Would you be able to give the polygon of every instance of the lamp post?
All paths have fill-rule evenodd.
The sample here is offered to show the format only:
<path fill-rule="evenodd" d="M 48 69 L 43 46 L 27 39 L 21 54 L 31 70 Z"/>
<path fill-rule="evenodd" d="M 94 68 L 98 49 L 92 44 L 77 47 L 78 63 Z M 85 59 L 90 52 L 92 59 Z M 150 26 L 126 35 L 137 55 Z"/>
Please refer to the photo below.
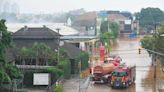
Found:
<path fill-rule="evenodd" d="M 79 68 L 79 92 L 81 92 L 81 88 L 80 88 L 81 86 L 80 83 L 81 85 L 80 81 L 81 77 L 80 79 L 81 75 L 80 77 L 81 73 L 81 58 L 80 56 Z"/>
<path fill-rule="evenodd" d="M 60 47 L 60 36 L 59 32 L 61 29 L 60 28 L 56 28 L 58 35 L 58 63 L 59 61 L 60 57 L 59 59 L 60 53 L 59 51 Z"/>
<path fill-rule="evenodd" d="M 156 56 L 157 55 L 153 54 L 152 59 L 154 63 L 154 79 L 156 79 Z M 154 26 L 155 27 L 154 32 L 154 36 L 156 40 L 156 22 Z M 154 39 L 153 51 L 155 51 L 155 49 L 156 41 Z"/>

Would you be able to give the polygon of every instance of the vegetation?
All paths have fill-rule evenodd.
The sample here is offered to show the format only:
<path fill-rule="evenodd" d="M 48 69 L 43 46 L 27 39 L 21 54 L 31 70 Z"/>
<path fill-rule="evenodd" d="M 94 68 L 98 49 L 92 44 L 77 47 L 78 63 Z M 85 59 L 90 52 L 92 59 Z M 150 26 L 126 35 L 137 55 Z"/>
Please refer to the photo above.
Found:
<path fill-rule="evenodd" d="M 89 64 L 88 65 L 89 58 L 89 54 L 85 52 L 81 52 L 77 58 L 77 60 L 81 66 L 81 70 L 83 70 L 87 68 L 88 68 Z"/>
<path fill-rule="evenodd" d="M 56 64 L 53 62 L 57 61 L 57 53 L 53 52 L 46 44 L 42 43 L 33 43 L 35 44 L 31 47 L 33 48 L 28 48 L 24 47 L 20 49 L 18 55 L 19 53 L 19 58 L 21 62 L 22 59 L 24 65 L 25 63 L 26 62 L 31 65 L 31 63 L 32 65 L 34 60 L 36 61 L 36 65 L 48 65 L 48 63 L 50 63 L 54 65 Z"/>
<path fill-rule="evenodd" d="M 164 33 L 164 25 L 162 25 L 158 28 L 160 29 L 157 29 L 157 33 L 152 36 L 154 37 L 150 37 L 146 36 L 142 39 L 141 40 L 141 44 L 143 48 L 151 50 L 155 50 L 157 52 L 164 53 L 164 47 L 163 49 L 164 45 L 164 36 L 162 36 Z M 158 55 L 158 56 L 160 59 L 162 64 L 164 65 L 164 56 L 162 56 Z M 153 53 L 148 52 L 151 54 Z"/>
<path fill-rule="evenodd" d="M 100 42 L 103 43 L 101 44 L 105 46 L 105 49 L 106 53 L 110 53 L 109 52 L 111 48 L 110 49 L 111 45 L 111 41 L 113 41 L 113 43 L 118 36 L 119 34 L 119 27 L 117 23 L 108 21 L 104 21 L 101 25 L 100 29 L 101 31 L 100 38 Z"/>
<path fill-rule="evenodd" d="M 64 90 L 62 86 L 60 85 L 56 86 L 55 86 L 53 90 L 53 92 L 64 92 Z"/>
<path fill-rule="evenodd" d="M 113 37 L 113 38 L 117 38 L 119 33 L 119 25 L 117 23 L 108 21 L 104 21 L 101 25 L 100 28 L 102 34 L 107 32 L 111 32 L 111 33 Z"/>
<path fill-rule="evenodd" d="M 71 66 L 68 55 L 67 54 L 65 50 L 61 48 L 60 51 L 60 56 L 59 54 L 60 58 L 59 56 L 60 60 L 60 63 L 59 61 L 57 65 L 59 69 L 63 70 L 64 74 L 65 79 L 66 78 L 69 78 L 71 74 Z"/>
<path fill-rule="evenodd" d="M 141 41 L 140 41 L 143 48 L 150 49 L 148 50 L 153 50 L 153 46 L 154 38 L 149 36 L 145 36 L 142 40 L 141 38 Z M 150 55 L 152 53 L 148 51 Z"/>
<path fill-rule="evenodd" d="M 163 22 L 164 22 L 164 12 L 158 8 L 152 8 L 148 7 L 150 8 L 144 8 L 139 12 L 135 14 L 137 20 L 139 20 L 140 27 L 141 26 L 145 28 L 149 31 L 153 30 L 156 28 L 154 26 L 159 24 Z"/>
<path fill-rule="evenodd" d="M 17 91 L 15 92 L 28 92 L 28 91 L 24 89 L 21 89 Z"/>
<path fill-rule="evenodd" d="M 24 65 L 26 61 L 27 64 L 45 65 L 50 65 L 53 67 L 50 67 L 46 70 L 49 72 L 55 75 L 57 76 L 55 77 L 59 77 L 63 75 L 65 75 L 63 76 L 67 78 L 69 77 L 71 73 L 70 74 L 71 69 L 70 62 L 68 57 L 67 54 L 64 49 L 60 49 L 60 53 L 59 57 L 60 59 L 58 63 L 57 60 L 57 52 L 52 51 L 50 48 L 50 47 L 43 43 L 33 43 L 35 44 L 31 47 L 33 48 L 26 48 L 24 47 L 19 50 L 19 57 L 20 55 L 19 60 L 24 62 L 23 63 Z M 35 61 L 35 63 L 32 62 Z"/>
<path fill-rule="evenodd" d="M 100 42 L 104 45 L 106 50 L 105 50 L 107 54 L 110 50 L 111 44 L 111 41 L 110 43 L 112 36 L 113 38 L 113 34 L 110 32 L 104 32 L 106 33 L 101 33 L 100 36 Z"/>
<path fill-rule="evenodd" d="M 0 20 L 0 33 L 2 33 L 2 39 L 0 39 L 0 88 L 3 88 L 3 85 L 6 84 L 11 84 L 11 83 L 13 79 L 17 79 L 21 77 L 21 73 L 20 72 L 16 66 L 8 63 L 8 61 L 6 61 L 6 53 L 5 53 L 7 49 L 11 46 L 11 33 L 7 31 L 7 27 L 5 25 L 5 20 Z"/>

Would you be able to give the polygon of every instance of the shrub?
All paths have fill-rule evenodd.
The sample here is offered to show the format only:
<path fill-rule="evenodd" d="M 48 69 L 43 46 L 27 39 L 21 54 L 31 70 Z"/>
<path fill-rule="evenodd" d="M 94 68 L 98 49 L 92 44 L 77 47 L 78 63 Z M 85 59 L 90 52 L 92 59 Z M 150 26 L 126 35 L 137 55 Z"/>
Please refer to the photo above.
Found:
<path fill-rule="evenodd" d="M 53 92 L 64 92 L 64 90 L 62 86 L 61 85 L 57 85 L 59 86 L 54 87 Z"/>

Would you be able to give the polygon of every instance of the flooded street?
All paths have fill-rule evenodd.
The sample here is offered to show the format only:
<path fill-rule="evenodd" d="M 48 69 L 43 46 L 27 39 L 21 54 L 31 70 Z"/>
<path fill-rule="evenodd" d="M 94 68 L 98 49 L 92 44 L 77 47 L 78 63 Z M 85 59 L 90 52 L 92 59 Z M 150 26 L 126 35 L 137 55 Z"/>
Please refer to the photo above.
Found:
<path fill-rule="evenodd" d="M 120 56 L 122 58 L 122 62 L 124 62 L 128 65 L 131 66 L 136 65 L 136 79 L 135 84 L 130 86 L 129 88 L 125 89 L 113 89 L 107 85 L 103 84 L 90 84 L 87 90 L 87 92 L 157 92 L 158 88 L 161 88 L 164 83 L 162 78 L 159 79 L 158 77 L 158 75 L 156 80 L 154 80 L 154 68 L 150 65 L 152 65 L 151 58 L 148 53 L 144 50 L 141 50 L 141 54 L 138 53 L 138 48 L 140 48 L 140 45 L 139 40 L 119 40 L 118 43 L 119 43 L 117 47 L 112 51 L 112 54 L 116 54 Z M 157 84 L 162 84 L 159 86 L 155 85 Z M 161 70 L 156 70 L 159 71 Z M 156 81 L 158 82 L 155 82 Z M 160 82 L 162 83 L 159 83 Z"/>

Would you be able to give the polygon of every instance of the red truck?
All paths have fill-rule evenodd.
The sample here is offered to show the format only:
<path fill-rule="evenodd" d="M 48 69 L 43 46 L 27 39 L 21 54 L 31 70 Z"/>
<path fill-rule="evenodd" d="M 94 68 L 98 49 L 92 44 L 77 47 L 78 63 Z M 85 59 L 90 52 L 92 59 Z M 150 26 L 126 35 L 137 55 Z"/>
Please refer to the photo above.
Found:
<path fill-rule="evenodd" d="M 121 87 L 126 88 L 130 86 L 131 84 L 135 83 L 136 69 L 136 67 L 135 66 L 131 67 L 129 67 L 125 65 L 120 65 L 122 66 L 117 67 L 119 68 L 113 69 L 111 75 L 112 73 L 111 78 L 111 83 L 110 83 L 112 88 L 116 88 Z"/>
<path fill-rule="evenodd" d="M 116 68 L 120 63 L 120 59 L 114 58 L 109 59 L 109 58 L 105 60 L 104 63 L 100 64 L 102 65 L 98 65 L 94 67 L 93 67 L 91 80 L 95 82 L 96 83 L 108 83 L 110 81 L 111 75 L 112 70 Z"/>

